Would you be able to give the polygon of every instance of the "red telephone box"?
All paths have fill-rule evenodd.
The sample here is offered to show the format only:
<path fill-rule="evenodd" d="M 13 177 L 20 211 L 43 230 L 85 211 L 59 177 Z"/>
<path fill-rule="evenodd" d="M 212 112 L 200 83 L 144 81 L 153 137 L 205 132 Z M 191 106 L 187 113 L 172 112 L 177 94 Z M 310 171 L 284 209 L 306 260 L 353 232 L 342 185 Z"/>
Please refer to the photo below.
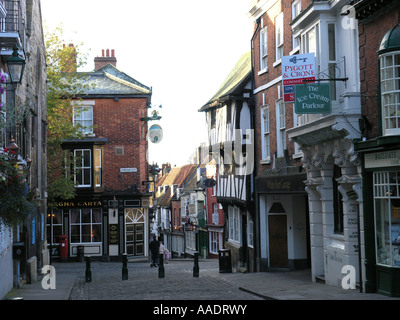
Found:
<path fill-rule="evenodd" d="M 61 260 L 66 260 L 68 257 L 68 237 L 65 235 L 61 235 L 60 238 L 60 256 Z"/>

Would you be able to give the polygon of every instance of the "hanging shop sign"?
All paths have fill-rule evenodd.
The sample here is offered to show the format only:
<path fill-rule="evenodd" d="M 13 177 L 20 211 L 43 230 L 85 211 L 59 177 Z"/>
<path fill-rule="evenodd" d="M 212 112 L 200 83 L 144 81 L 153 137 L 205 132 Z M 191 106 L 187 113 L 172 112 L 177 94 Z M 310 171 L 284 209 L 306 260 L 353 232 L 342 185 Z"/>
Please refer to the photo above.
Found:
<path fill-rule="evenodd" d="M 288 102 L 293 103 L 295 100 L 295 85 L 300 84 L 308 83 L 312 83 L 315 79 L 316 74 L 316 70 L 315 53 L 307 53 L 305 54 L 294 55 L 288 56 L 283 56 L 281 60 L 282 68 L 283 99 L 284 102 Z"/>
<path fill-rule="evenodd" d="M 310 83 L 306 84 L 300 84 L 295 86 L 295 114 L 310 114 L 331 113 L 331 107 L 330 84 L 313 84 Z"/>
<path fill-rule="evenodd" d="M 163 136 L 163 130 L 161 126 L 157 124 L 155 124 L 151 126 L 148 131 L 148 139 L 153 143 L 158 143 L 162 140 Z"/>

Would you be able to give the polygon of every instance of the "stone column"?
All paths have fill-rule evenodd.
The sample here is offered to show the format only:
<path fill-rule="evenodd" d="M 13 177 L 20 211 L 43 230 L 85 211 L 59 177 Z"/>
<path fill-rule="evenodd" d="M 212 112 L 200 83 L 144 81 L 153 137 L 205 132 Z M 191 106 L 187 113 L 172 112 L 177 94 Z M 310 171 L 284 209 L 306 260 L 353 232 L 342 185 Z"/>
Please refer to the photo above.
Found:
<path fill-rule="evenodd" d="M 359 265 L 359 213 L 360 207 L 359 209 L 358 195 L 356 191 L 361 183 L 361 178 L 357 175 L 357 171 L 355 167 L 342 167 L 342 175 L 338 180 L 339 184 L 339 190 L 342 195 L 343 207 L 343 218 L 344 230 L 343 234 L 344 238 L 345 250 L 343 265 L 349 265 L 354 266 L 356 273 L 356 282 L 360 282 Z"/>
<path fill-rule="evenodd" d="M 308 193 L 309 209 L 310 237 L 311 268 L 312 276 L 312 281 L 316 283 L 316 276 L 324 276 L 324 266 L 323 243 L 322 209 L 321 196 L 317 188 L 317 187 L 323 183 L 319 175 L 319 170 L 308 170 L 308 178 L 305 182 L 306 186 L 305 190 Z"/>

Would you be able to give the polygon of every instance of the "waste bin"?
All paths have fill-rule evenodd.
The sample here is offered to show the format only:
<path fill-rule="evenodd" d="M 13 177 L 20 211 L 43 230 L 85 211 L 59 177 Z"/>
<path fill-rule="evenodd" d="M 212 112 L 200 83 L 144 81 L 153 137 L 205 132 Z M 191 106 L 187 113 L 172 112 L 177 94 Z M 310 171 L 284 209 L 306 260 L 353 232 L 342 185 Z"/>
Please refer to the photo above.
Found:
<path fill-rule="evenodd" d="M 231 250 L 229 249 L 220 249 L 222 250 L 218 250 L 219 258 L 219 272 L 222 273 L 230 273 L 232 272 L 231 257 Z"/>
<path fill-rule="evenodd" d="M 84 246 L 80 245 L 81 246 L 77 246 L 77 262 L 83 262 L 84 260 Z"/>

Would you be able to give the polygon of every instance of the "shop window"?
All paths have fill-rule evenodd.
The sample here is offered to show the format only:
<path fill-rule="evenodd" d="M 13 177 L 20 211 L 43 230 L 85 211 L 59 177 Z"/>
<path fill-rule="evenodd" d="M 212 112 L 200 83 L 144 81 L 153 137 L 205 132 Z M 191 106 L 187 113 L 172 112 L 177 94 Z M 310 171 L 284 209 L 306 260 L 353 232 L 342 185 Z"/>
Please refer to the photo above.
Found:
<path fill-rule="evenodd" d="M 46 231 L 47 237 L 47 242 L 50 244 L 55 244 L 59 243 L 59 238 L 63 233 L 63 225 L 62 220 L 63 214 L 62 210 L 53 210 L 52 212 L 47 214 L 47 219 L 46 223 L 47 233 Z"/>
<path fill-rule="evenodd" d="M 74 209 L 70 211 L 70 225 L 71 243 L 88 243 L 101 242 L 101 209 Z"/>
<path fill-rule="evenodd" d="M 383 265 L 393 267 L 400 267 L 400 195 L 399 191 L 400 181 L 400 171 L 392 171 L 388 172 L 374 172 L 373 176 L 374 192 L 375 231 L 376 259 L 377 263 Z"/>

